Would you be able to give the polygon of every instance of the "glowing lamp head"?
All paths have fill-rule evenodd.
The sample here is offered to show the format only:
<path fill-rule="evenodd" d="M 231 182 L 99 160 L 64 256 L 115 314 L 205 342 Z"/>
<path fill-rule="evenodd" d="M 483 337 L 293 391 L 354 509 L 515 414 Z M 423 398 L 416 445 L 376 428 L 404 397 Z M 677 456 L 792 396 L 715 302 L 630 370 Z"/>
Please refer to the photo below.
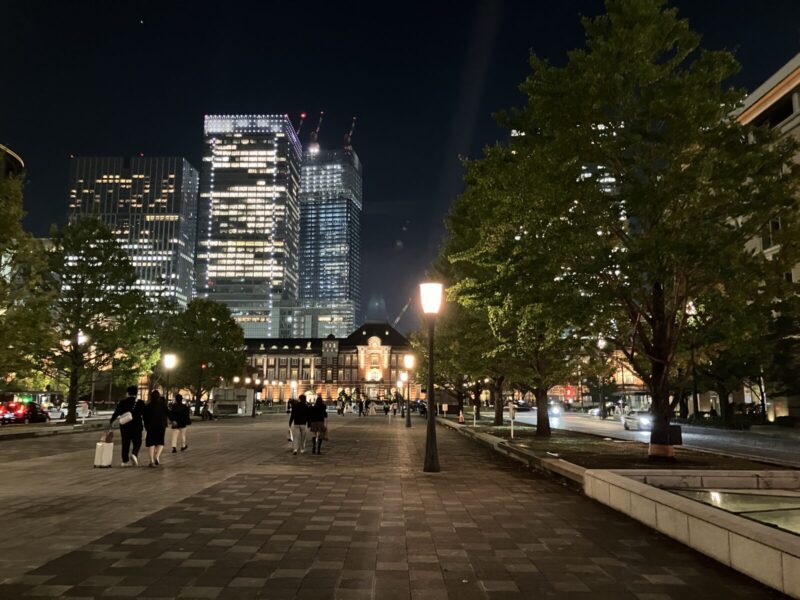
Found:
<path fill-rule="evenodd" d="M 245 382 L 248 386 L 251 382 L 251 378 L 247 377 L 246 379 L 245 377 Z"/>
<path fill-rule="evenodd" d="M 414 368 L 415 358 L 413 354 L 406 354 L 403 358 L 404 367 L 408 370 L 410 370 Z"/>
<path fill-rule="evenodd" d="M 173 353 L 166 353 L 163 357 L 163 365 L 165 369 L 170 370 L 176 366 L 177 362 L 177 356 Z"/>
<path fill-rule="evenodd" d="M 238 376 L 234 376 L 232 380 L 234 384 L 238 384 L 240 381 L 240 377 Z"/>
<path fill-rule="evenodd" d="M 409 377 L 407 372 L 404 371 L 400 373 L 400 377 L 401 383 L 404 383 L 408 381 Z"/>
<path fill-rule="evenodd" d="M 443 296 L 443 284 L 430 282 L 420 284 L 420 294 L 423 313 L 427 315 L 434 315 L 438 314 L 441 308 Z"/>

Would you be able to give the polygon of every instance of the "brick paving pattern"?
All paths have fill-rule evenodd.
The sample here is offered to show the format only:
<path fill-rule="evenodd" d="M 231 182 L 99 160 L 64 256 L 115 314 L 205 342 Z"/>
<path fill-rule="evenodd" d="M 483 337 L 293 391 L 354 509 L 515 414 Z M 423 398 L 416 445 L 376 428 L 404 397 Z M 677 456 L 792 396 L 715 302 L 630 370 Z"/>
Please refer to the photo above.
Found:
<path fill-rule="evenodd" d="M 399 419 L 345 417 L 331 418 L 331 442 L 323 446 L 324 455 L 290 455 L 283 418 L 194 429 L 188 454 L 165 457 L 161 470 L 141 469 L 93 471 L 88 460 L 73 460 L 70 475 L 59 474 L 68 489 L 84 477 L 96 496 L 120 481 L 134 492 L 128 503 L 150 512 L 120 527 L 118 498 L 98 514 L 84 513 L 83 519 L 105 529 L 104 534 L 40 564 L 28 556 L 28 572 L 9 577 L 7 568 L 0 576 L 0 598 L 48 597 L 71 598 L 203 598 L 442 600 L 561 598 L 662 600 L 696 598 L 774 598 L 782 596 L 671 540 L 540 475 L 531 473 L 450 431 L 438 429 L 442 473 L 421 473 L 425 423 L 417 417 L 410 432 Z M 192 485 L 198 490 L 180 497 L 178 489 Z M 6 535 L 0 532 L 0 541 L 10 548 Z M 92 494 L 79 499 L 91 504 Z"/>

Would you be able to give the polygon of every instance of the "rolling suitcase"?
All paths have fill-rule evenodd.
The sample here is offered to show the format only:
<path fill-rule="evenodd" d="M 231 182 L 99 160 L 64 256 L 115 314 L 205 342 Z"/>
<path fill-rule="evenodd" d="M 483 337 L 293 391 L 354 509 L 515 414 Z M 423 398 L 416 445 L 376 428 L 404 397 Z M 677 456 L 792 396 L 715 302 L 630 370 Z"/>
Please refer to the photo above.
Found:
<path fill-rule="evenodd" d="M 113 443 L 103 442 L 98 442 L 96 446 L 94 462 L 94 467 L 99 468 L 107 468 L 112 466 L 112 462 L 114 445 Z"/>

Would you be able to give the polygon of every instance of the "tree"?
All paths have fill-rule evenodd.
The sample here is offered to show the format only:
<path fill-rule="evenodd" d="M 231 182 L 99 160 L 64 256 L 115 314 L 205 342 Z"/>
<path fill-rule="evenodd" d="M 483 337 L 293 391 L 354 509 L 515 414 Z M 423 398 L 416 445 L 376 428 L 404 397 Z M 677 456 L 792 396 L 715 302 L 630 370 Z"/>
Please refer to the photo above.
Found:
<path fill-rule="evenodd" d="M 52 233 L 54 248 L 49 255 L 50 269 L 59 283 L 60 293 L 51 306 L 56 343 L 50 348 L 49 359 L 55 369 L 65 374 L 69 381 L 67 423 L 74 423 L 76 419 L 76 405 L 80 393 L 88 388 L 94 372 L 107 369 L 121 369 L 137 375 L 148 372 L 152 365 L 156 333 L 152 328 L 152 305 L 144 294 L 134 288 L 136 273 L 128 256 L 105 225 L 95 218 L 85 218 Z"/>
<path fill-rule="evenodd" d="M 21 177 L 0 175 L 0 341 L 0 386 L 16 387 L 22 379 L 35 376 L 42 366 L 42 359 L 52 340 L 51 318 L 48 309 L 53 293 L 53 283 L 47 269 L 47 262 L 42 245 L 22 230 L 23 206 L 23 182 Z"/>
<path fill-rule="evenodd" d="M 527 105 L 499 117 L 503 124 L 515 132 L 506 147 L 496 150 L 506 187 L 493 200 L 516 207 L 522 227 L 549 250 L 542 266 L 558 267 L 557 277 L 594 306 L 593 325 L 615 344 L 650 390 L 654 420 L 650 448 L 651 457 L 673 457 L 668 431 L 671 414 L 670 378 L 674 376 L 675 357 L 685 333 L 689 302 L 747 279 L 750 293 L 768 293 L 776 284 L 775 274 L 785 272 L 796 259 L 798 236 L 798 166 L 791 161 L 799 146 L 764 127 L 738 124 L 732 117 L 744 95 L 722 83 L 739 68 L 730 53 L 699 50 L 699 36 L 658 0 L 607 0 L 607 14 L 583 21 L 586 32 L 586 49 L 572 51 L 565 67 L 555 67 L 532 56 L 532 73 L 520 87 L 527 96 Z M 771 223 L 781 224 L 776 233 L 780 247 L 767 269 L 763 253 L 753 250 L 751 242 Z"/>
<path fill-rule="evenodd" d="M 211 390 L 223 378 L 230 378 L 240 373 L 245 365 L 246 359 L 243 331 L 232 317 L 230 311 L 225 305 L 206 299 L 195 299 L 190 302 L 185 311 L 179 312 L 167 319 L 161 337 L 162 351 L 175 353 L 179 361 L 170 376 L 173 383 L 191 390 L 195 398 L 195 413 L 199 414 L 202 396 Z"/>
<path fill-rule="evenodd" d="M 481 380 L 487 375 L 486 362 L 483 352 L 492 336 L 485 318 L 453 302 L 449 302 L 437 319 L 434 342 L 435 346 L 434 381 L 436 385 L 448 391 L 458 401 L 459 410 L 463 410 L 463 404 L 470 387 L 475 394 L 473 401 L 479 415 Z M 411 343 L 420 361 L 417 367 L 417 373 L 427 373 L 427 333 L 421 330 L 412 334 Z"/>

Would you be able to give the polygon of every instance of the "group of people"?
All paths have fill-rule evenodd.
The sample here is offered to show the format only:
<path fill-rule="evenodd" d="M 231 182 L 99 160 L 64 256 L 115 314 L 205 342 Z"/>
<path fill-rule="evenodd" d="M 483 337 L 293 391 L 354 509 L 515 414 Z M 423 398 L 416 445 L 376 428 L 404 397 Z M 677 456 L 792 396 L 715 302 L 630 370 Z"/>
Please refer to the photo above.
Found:
<path fill-rule="evenodd" d="M 179 440 L 181 452 L 187 450 L 186 428 L 191 424 L 191 408 L 183 402 L 182 394 L 175 394 L 173 402 L 170 406 L 158 390 L 153 390 L 145 403 L 137 397 L 138 388 L 130 385 L 127 389 L 127 396 L 118 403 L 110 419 L 111 426 L 119 419 L 120 424 L 122 467 L 139 466 L 138 454 L 142 443 L 142 433 L 146 432 L 145 443 L 149 453 L 149 467 L 159 467 L 162 452 L 165 445 L 166 429 L 171 425 L 173 433 L 172 438 L 172 452 L 177 453 Z"/>
<path fill-rule="evenodd" d="M 289 422 L 289 438 L 293 445 L 293 455 L 305 452 L 306 441 L 308 432 L 311 432 L 313 445 L 312 454 L 321 454 L 322 441 L 327 439 L 327 408 L 321 394 L 318 394 L 313 405 L 308 404 L 305 394 L 299 396 L 298 400 L 291 404 Z"/>

